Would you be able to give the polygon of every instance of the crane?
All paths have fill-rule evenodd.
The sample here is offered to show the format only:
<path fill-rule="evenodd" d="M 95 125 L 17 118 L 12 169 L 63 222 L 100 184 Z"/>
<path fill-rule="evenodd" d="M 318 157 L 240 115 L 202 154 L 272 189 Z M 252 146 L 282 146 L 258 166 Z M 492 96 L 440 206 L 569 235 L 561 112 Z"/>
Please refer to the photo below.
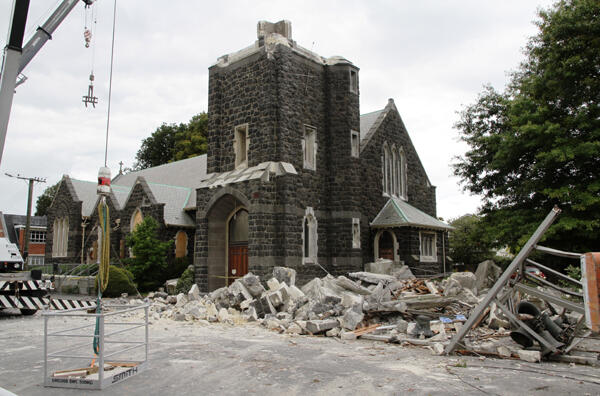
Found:
<path fill-rule="evenodd" d="M 79 0 L 63 0 L 57 7 L 43 25 L 38 27 L 31 39 L 23 46 L 23 41 L 30 0 L 14 0 L 11 19 L 11 24 L 8 42 L 4 50 L 0 79 L 0 163 L 1 163 L 15 88 L 25 81 L 24 77 L 19 79 L 20 74 L 48 40 L 52 39 L 52 35 L 56 29 L 77 4 Z M 88 6 L 96 0 L 80 0 Z"/>

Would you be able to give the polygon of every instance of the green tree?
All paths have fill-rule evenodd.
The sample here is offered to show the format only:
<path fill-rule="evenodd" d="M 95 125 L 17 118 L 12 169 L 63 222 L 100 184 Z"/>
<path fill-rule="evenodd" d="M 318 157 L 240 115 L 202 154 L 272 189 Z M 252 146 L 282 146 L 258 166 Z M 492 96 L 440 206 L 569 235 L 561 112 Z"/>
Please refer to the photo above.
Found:
<path fill-rule="evenodd" d="M 188 123 L 173 124 L 168 124 L 164 123 L 153 132 L 151 136 L 143 139 L 141 146 L 136 155 L 134 166 L 135 170 L 143 169 L 160 165 L 174 161 L 189 158 L 206 153 L 207 149 L 207 142 L 206 138 L 208 127 L 208 117 L 207 113 L 203 112 L 192 117 Z"/>
<path fill-rule="evenodd" d="M 158 239 L 158 222 L 153 218 L 147 215 L 144 219 L 126 239 L 127 246 L 131 247 L 133 252 L 134 257 L 128 260 L 129 264 L 128 268 L 134 276 L 140 291 L 147 291 L 154 290 L 165 282 L 169 276 L 167 260 L 168 252 L 172 247 L 173 239 L 165 242 Z"/>
<path fill-rule="evenodd" d="M 36 207 L 35 216 L 45 216 L 49 207 L 51 204 L 58 189 L 60 182 L 58 182 L 51 186 L 47 187 L 41 195 L 37 198 L 36 203 Z"/>
<path fill-rule="evenodd" d="M 600 3 L 596 0 L 564 0 L 556 3 L 551 9 L 538 11 L 538 34 L 531 38 L 526 48 L 526 59 L 512 75 L 508 88 L 503 92 L 497 92 L 491 87 L 485 87 L 477 102 L 465 108 L 456 126 L 462 140 L 469 145 L 469 150 L 453 164 L 455 174 L 461 178 L 465 189 L 483 197 L 483 223 L 500 244 L 516 248 L 523 244 L 555 204 L 564 211 L 545 236 L 548 244 L 561 249 L 583 252 L 598 249 L 600 229 Z"/>
<path fill-rule="evenodd" d="M 471 214 L 466 214 L 451 221 L 450 225 L 456 228 L 449 233 L 449 249 L 450 255 L 455 263 L 463 263 L 467 269 L 475 269 L 476 265 L 481 262 L 488 259 L 494 259 L 495 253 L 493 250 L 495 242 L 485 228 L 480 216 Z"/>

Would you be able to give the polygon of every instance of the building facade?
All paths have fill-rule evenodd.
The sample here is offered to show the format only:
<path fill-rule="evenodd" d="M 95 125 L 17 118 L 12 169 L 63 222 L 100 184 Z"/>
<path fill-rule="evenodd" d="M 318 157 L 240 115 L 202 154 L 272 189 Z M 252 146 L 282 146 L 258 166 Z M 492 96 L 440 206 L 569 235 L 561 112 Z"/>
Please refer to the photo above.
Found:
<path fill-rule="evenodd" d="M 359 106 L 359 68 L 342 57 L 324 58 L 298 45 L 292 38 L 290 21 L 259 22 L 257 40 L 249 48 L 221 57 L 209 70 L 209 126 L 207 155 L 119 176 L 113 180 L 112 210 L 117 214 L 112 246 L 121 246 L 124 237 L 142 216 L 151 215 L 161 222 L 163 237 L 176 239 L 185 233 L 187 244 L 186 254 L 193 257 L 196 281 L 202 291 L 214 290 L 249 272 L 265 276 L 276 266 L 287 266 L 297 270 L 299 283 L 316 276 L 363 270 L 365 263 L 384 258 L 409 265 L 417 274 L 438 273 L 445 268 L 448 225 L 436 219 L 435 188 L 430 182 L 393 101 L 389 100 L 384 109 L 361 116 Z M 81 223 L 82 218 L 94 227 L 95 194 L 76 191 L 85 183 L 65 177 L 51 208 L 48 221 L 59 231 L 64 218 L 68 224 Z M 55 238 L 67 259 L 89 248 L 77 226 L 64 228 L 69 233 L 66 244 Z"/>

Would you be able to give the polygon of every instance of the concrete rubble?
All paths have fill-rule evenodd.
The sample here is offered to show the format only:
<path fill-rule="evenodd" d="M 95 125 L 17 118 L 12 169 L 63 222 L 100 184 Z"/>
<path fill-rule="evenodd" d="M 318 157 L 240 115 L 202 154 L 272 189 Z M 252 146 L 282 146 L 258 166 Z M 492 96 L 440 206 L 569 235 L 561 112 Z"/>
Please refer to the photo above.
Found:
<path fill-rule="evenodd" d="M 187 294 L 172 296 L 160 292 L 150 293 L 147 299 L 150 304 L 150 320 L 168 319 L 178 321 L 210 323 L 217 322 L 233 325 L 248 322 L 257 322 L 271 330 L 291 335 L 320 335 L 350 341 L 360 338 L 429 348 L 433 354 L 442 354 L 451 337 L 459 331 L 472 309 L 483 297 L 485 292 L 500 274 L 500 269 L 492 262 L 483 262 L 475 273 L 467 272 L 453 273 L 444 280 L 415 278 L 408 267 L 403 267 L 392 272 L 380 263 L 386 273 L 358 272 L 336 277 L 330 275 L 313 279 L 300 288 L 295 285 L 296 273 L 293 269 L 281 267 L 274 268 L 272 277 L 263 281 L 251 272 L 227 286 L 203 295 L 194 284 Z M 465 349 L 483 354 L 508 358 L 519 358 L 526 361 L 541 361 L 540 351 L 525 350 L 509 337 L 510 322 L 494 304 L 472 332 L 473 336 L 465 340 Z"/>

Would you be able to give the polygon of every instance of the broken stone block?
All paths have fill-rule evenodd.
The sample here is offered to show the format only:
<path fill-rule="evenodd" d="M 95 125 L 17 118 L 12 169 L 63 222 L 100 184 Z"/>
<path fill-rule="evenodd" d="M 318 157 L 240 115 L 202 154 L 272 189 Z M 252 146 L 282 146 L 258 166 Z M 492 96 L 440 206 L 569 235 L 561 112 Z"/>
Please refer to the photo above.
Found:
<path fill-rule="evenodd" d="M 275 278 L 272 278 L 267 281 L 267 285 L 269 289 L 269 290 L 274 291 L 278 290 L 280 286 L 280 285 L 279 281 Z"/>
<path fill-rule="evenodd" d="M 340 339 L 342 340 L 346 340 L 350 341 L 355 340 L 357 339 L 357 335 L 351 331 L 342 331 L 340 334 Z"/>
<path fill-rule="evenodd" d="M 186 294 L 180 293 L 176 296 L 176 302 L 175 306 L 178 307 L 183 307 L 188 301 Z"/>
<path fill-rule="evenodd" d="M 365 270 L 371 273 L 391 275 L 392 269 L 394 264 L 393 260 L 385 259 L 380 258 L 373 262 L 365 264 Z"/>
<path fill-rule="evenodd" d="M 176 314 L 175 312 L 173 319 L 176 321 L 185 321 L 185 314 L 178 312 Z"/>
<path fill-rule="evenodd" d="M 399 268 L 398 269 L 393 271 L 392 274 L 395 278 L 400 280 L 405 279 L 415 279 L 415 276 L 407 265 L 404 265 Z"/>
<path fill-rule="evenodd" d="M 302 334 L 302 329 L 297 323 L 293 323 L 289 325 L 285 332 L 285 333 L 290 334 Z"/>
<path fill-rule="evenodd" d="M 263 321 L 263 325 L 268 329 L 275 330 L 280 330 L 281 326 L 281 322 L 278 319 L 274 318 L 270 318 Z"/>
<path fill-rule="evenodd" d="M 199 289 L 197 284 L 193 284 L 189 291 L 188 292 L 188 300 L 191 301 L 195 301 L 200 300 L 200 294 Z"/>
<path fill-rule="evenodd" d="M 221 308 L 218 313 L 217 317 L 219 322 L 223 323 L 229 320 L 230 319 L 230 315 L 227 310 L 228 309 L 222 308 Z"/>
<path fill-rule="evenodd" d="M 336 327 L 329 330 L 324 334 L 328 337 L 336 337 L 340 334 L 341 330 L 339 327 Z"/>
<path fill-rule="evenodd" d="M 445 349 L 443 344 L 438 342 L 436 342 L 431 346 L 432 354 L 439 356 L 443 354 Z"/>
<path fill-rule="evenodd" d="M 314 299 L 319 299 L 320 297 L 320 290 L 323 286 L 323 281 L 319 278 L 314 278 L 303 286 L 301 287 L 301 291 L 306 295 Z"/>
<path fill-rule="evenodd" d="M 278 312 L 277 311 L 271 302 L 269 296 L 265 295 L 258 300 L 255 301 L 259 302 L 261 311 L 262 311 L 266 314 L 275 314 Z M 254 305 L 258 313 L 258 304 Z"/>
<path fill-rule="evenodd" d="M 276 314 L 276 318 L 280 320 L 291 320 L 293 316 L 286 312 L 280 312 Z"/>
<path fill-rule="evenodd" d="M 356 305 L 358 305 L 362 306 L 364 301 L 364 297 L 360 295 L 358 295 L 351 293 L 346 292 L 342 294 L 342 299 L 341 304 L 346 308 L 350 308 Z"/>
<path fill-rule="evenodd" d="M 177 302 L 177 297 L 172 295 L 169 295 L 166 299 L 167 303 L 170 304 L 176 304 Z"/>
<path fill-rule="evenodd" d="M 296 278 L 296 271 L 293 269 L 285 267 L 273 267 L 273 277 L 281 283 L 284 282 L 290 286 L 294 286 Z"/>
<path fill-rule="evenodd" d="M 229 289 L 230 293 L 237 297 L 241 301 L 250 300 L 254 297 L 250 293 L 246 287 L 241 281 L 242 280 L 238 279 L 232 283 L 229 287 Z"/>
<path fill-rule="evenodd" d="M 511 357 L 512 355 L 511 351 L 505 346 L 500 346 L 498 347 L 497 348 L 497 352 L 500 356 L 505 357 Z"/>
<path fill-rule="evenodd" d="M 245 287 L 252 296 L 253 297 L 260 297 L 265 290 L 263 286 L 260 282 L 260 278 L 250 272 L 240 279 L 240 280 Z"/>
<path fill-rule="evenodd" d="M 256 311 L 254 307 L 251 306 L 245 310 L 242 316 L 243 318 L 244 319 L 249 322 L 253 322 L 258 320 L 258 316 Z"/>
<path fill-rule="evenodd" d="M 456 272 L 451 275 L 449 279 L 451 281 L 453 280 L 459 283 L 462 288 L 470 289 L 472 291 L 475 289 L 476 279 L 475 275 L 471 272 Z"/>
<path fill-rule="evenodd" d="M 278 289 L 277 291 L 273 291 L 268 293 L 266 297 L 267 297 L 268 301 L 271 303 L 272 307 L 276 309 L 283 305 L 283 298 L 281 293 Z"/>
<path fill-rule="evenodd" d="M 349 330 L 355 330 L 358 325 L 364 318 L 364 314 L 361 312 L 357 312 L 353 309 L 348 309 L 344 314 L 339 321 L 342 328 Z"/>
<path fill-rule="evenodd" d="M 163 291 L 159 291 L 154 293 L 154 297 L 152 298 L 159 298 L 166 299 L 168 296 L 168 294 Z"/>
<path fill-rule="evenodd" d="M 202 311 L 199 307 L 191 307 L 193 308 L 187 310 L 186 313 L 186 314 L 191 316 L 192 317 L 197 320 L 202 319 L 206 317 L 206 311 Z"/>
<path fill-rule="evenodd" d="M 296 300 L 306 296 L 305 295 L 300 289 L 293 285 L 290 286 L 289 285 L 287 290 L 289 295 L 289 296 L 292 300 Z"/>
<path fill-rule="evenodd" d="M 502 312 L 498 309 L 496 304 L 494 302 L 490 307 L 490 312 L 488 317 L 487 322 L 488 327 L 492 329 L 497 330 L 501 328 L 510 328 L 510 322 L 503 316 Z"/>
<path fill-rule="evenodd" d="M 474 274 L 476 279 L 475 283 L 475 287 L 478 293 L 485 289 L 491 288 L 496 282 L 502 273 L 502 269 L 498 266 L 491 260 L 487 260 L 480 263 L 479 264 Z"/>
<path fill-rule="evenodd" d="M 406 321 L 402 319 L 399 319 L 397 322 L 396 327 L 396 331 L 399 333 L 407 333 L 409 323 Z"/>
<path fill-rule="evenodd" d="M 534 363 L 542 361 L 541 360 L 541 352 L 539 351 L 523 350 L 518 350 L 517 353 L 520 359 L 525 361 Z"/>
<path fill-rule="evenodd" d="M 370 295 L 371 291 L 368 289 L 359 285 L 351 280 L 343 276 L 340 276 L 334 280 L 335 284 L 342 288 L 361 295 Z"/>
<path fill-rule="evenodd" d="M 339 326 L 339 323 L 337 319 L 326 319 L 324 320 L 310 320 L 306 322 L 306 327 L 307 331 L 313 334 L 316 334 L 333 328 Z"/>
<path fill-rule="evenodd" d="M 358 279 L 362 281 L 376 285 L 380 283 L 388 284 L 393 282 L 397 280 L 394 276 L 381 274 L 377 274 L 368 272 L 355 272 L 353 273 L 349 273 L 348 275 L 353 278 Z"/>
<path fill-rule="evenodd" d="M 391 300 L 391 293 L 389 289 L 385 287 L 383 282 L 381 282 L 373 289 L 371 294 L 365 298 L 365 301 L 369 303 L 370 309 L 378 309 L 378 306 L 382 303 L 387 302 Z"/>

